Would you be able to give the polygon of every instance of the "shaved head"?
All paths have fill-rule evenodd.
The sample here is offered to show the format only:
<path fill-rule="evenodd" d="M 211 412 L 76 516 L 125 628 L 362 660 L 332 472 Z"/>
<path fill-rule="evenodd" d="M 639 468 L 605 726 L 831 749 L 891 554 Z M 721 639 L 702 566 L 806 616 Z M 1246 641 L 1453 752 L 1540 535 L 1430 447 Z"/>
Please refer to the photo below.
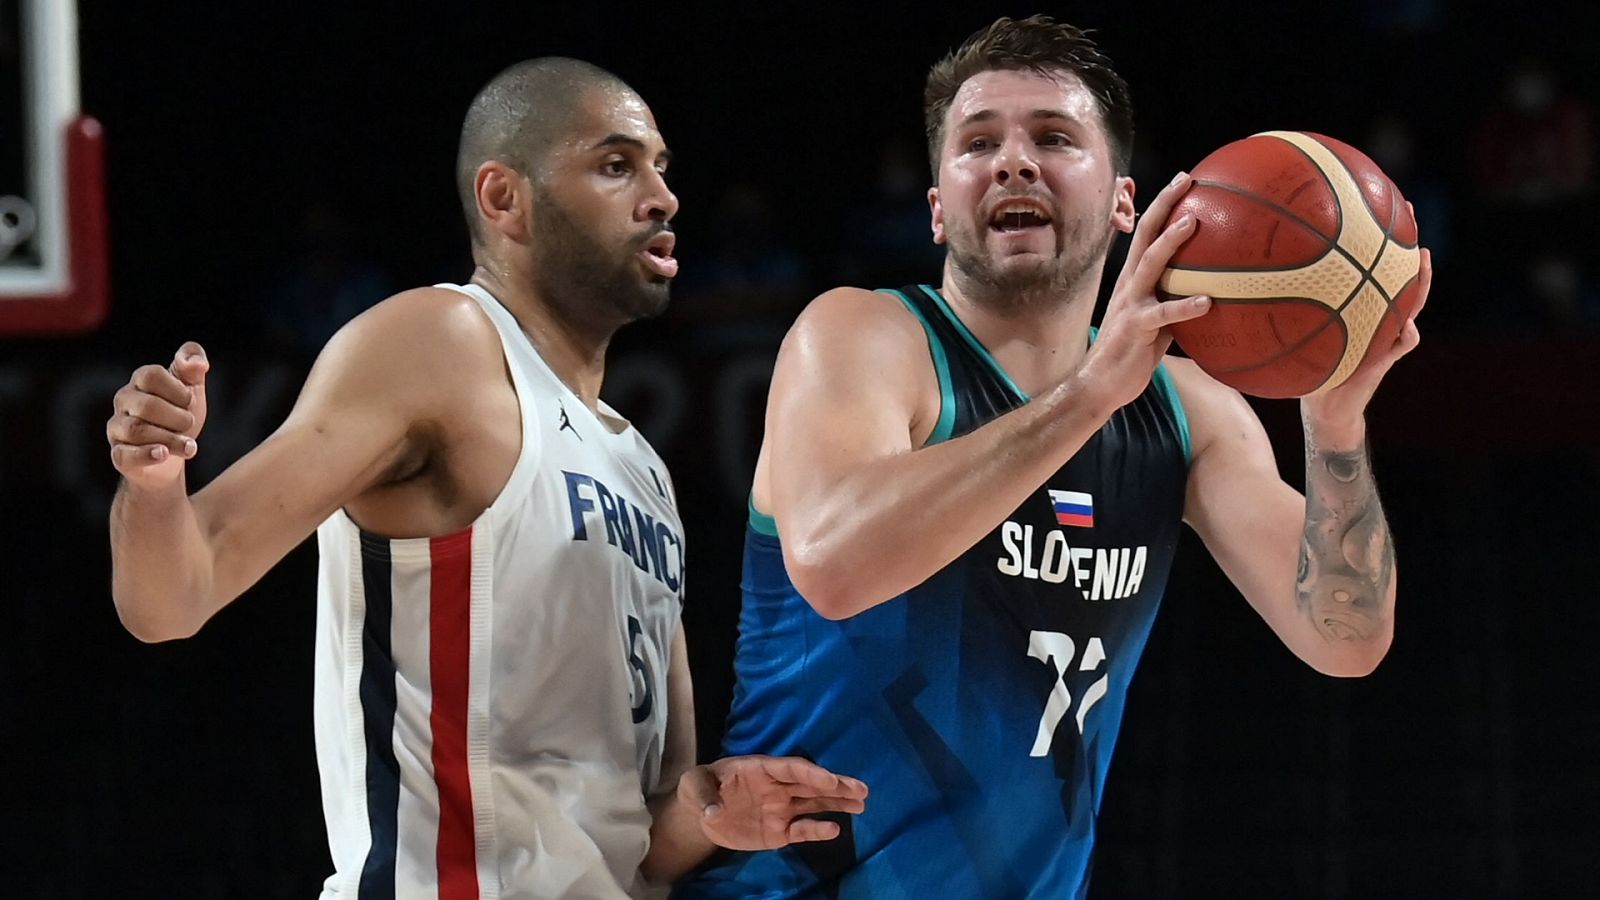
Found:
<path fill-rule="evenodd" d="M 474 247 L 483 244 L 478 218 L 475 185 L 477 171 L 484 162 L 500 161 L 537 183 L 540 167 L 548 151 L 566 134 L 572 116 L 588 93 L 599 88 L 632 92 L 626 83 L 610 72 L 583 61 L 561 57 L 544 57 L 517 63 L 498 74 L 474 97 L 461 131 L 456 174 L 459 193 Z"/>

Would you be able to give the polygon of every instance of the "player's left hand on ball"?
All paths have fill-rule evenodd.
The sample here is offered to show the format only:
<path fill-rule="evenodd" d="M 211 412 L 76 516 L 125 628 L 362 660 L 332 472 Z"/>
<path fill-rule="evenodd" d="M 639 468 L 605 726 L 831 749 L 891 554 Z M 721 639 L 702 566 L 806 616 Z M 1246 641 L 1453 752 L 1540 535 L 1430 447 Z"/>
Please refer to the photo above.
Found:
<path fill-rule="evenodd" d="M 1304 398 L 1303 403 L 1306 413 L 1320 419 L 1338 420 L 1361 416 L 1382 379 L 1398 360 L 1416 348 L 1420 342 L 1420 334 L 1415 320 L 1425 306 L 1431 286 L 1433 272 L 1430 252 L 1424 247 L 1420 252 L 1419 272 L 1417 276 L 1419 297 L 1415 313 L 1406 321 L 1391 344 L 1386 347 L 1371 346 L 1360 365 L 1345 382 L 1334 388 Z"/>
<path fill-rule="evenodd" d="M 688 770 L 678 782 L 678 799 L 701 812 L 700 823 L 705 836 L 719 846 L 736 850 L 776 849 L 795 842 L 831 840 L 841 831 L 837 823 L 806 817 L 823 812 L 862 813 L 868 786 L 854 778 L 837 775 L 811 762 L 797 757 L 743 756 L 722 759 Z"/>

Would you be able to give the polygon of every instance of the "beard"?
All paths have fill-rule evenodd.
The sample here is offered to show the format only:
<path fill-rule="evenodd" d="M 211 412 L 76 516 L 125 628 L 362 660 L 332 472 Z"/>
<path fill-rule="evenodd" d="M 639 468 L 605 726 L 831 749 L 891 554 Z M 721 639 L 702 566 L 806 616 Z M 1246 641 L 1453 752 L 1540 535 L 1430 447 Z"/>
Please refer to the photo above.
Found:
<path fill-rule="evenodd" d="M 629 322 L 661 315 L 669 304 L 670 279 L 641 271 L 636 255 L 655 234 L 671 228 L 662 222 L 636 238 L 630 238 L 620 246 L 611 246 L 595 238 L 545 191 L 536 190 L 537 213 L 533 230 L 534 282 L 540 296 L 571 319 L 613 329 Z"/>
<path fill-rule="evenodd" d="M 952 268 L 968 298 L 1002 314 L 1018 313 L 1064 302 L 1077 295 L 1078 289 L 1087 278 L 1098 278 L 1115 232 L 1109 225 L 1109 206 L 1095 215 L 1055 221 L 1055 247 L 1051 256 L 1026 260 L 1000 258 L 991 253 L 985 244 L 988 226 L 986 222 L 974 222 L 949 230 L 948 252 Z"/>

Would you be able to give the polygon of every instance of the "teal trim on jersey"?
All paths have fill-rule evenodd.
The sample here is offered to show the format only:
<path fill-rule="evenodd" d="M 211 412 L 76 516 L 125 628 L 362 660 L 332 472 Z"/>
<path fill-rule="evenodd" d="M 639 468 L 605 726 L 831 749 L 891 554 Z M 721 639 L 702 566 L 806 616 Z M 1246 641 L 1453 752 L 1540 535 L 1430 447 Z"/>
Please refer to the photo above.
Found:
<path fill-rule="evenodd" d="M 1179 432 L 1186 463 L 1192 462 L 1192 447 L 1187 417 L 1179 395 L 1164 363 L 1160 363 L 1154 371 L 1152 381 L 1157 390 L 1167 402 L 1173 413 Z M 1098 335 L 1098 327 L 1090 326 L 1090 343 L 1092 346 Z"/>
<path fill-rule="evenodd" d="M 928 285 L 924 284 L 919 287 L 932 298 L 940 309 L 954 325 L 968 343 L 989 365 L 1007 387 L 1024 403 L 1028 402 L 1032 399 L 1018 387 L 1006 371 L 999 365 L 990 352 L 975 336 L 953 311 L 937 290 Z"/>
<path fill-rule="evenodd" d="M 753 493 L 748 500 L 749 516 L 749 526 L 759 533 L 772 537 L 777 537 L 778 533 L 775 519 L 771 516 L 761 512 L 754 506 Z"/>
<path fill-rule="evenodd" d="M 1192 447 L 1188 421 L 1181 399 L 1164 363 L 1158 365 L 1153 376 L 1153 383 L 1157 390 L 1166 400 L 1171 408 L 1180 433 L 1182 446 L 1186 463 L 1192 462 Z"/>
<path fill-rule="evenodd" d="M 947 355 L 943 346 L 932 326 L 913 302 L 900 291 L 895 289 L 884 289 L 883 292 L 895 295 L 917 319 L 926 333 L 931 355 L 936 371 L 940 392 L 940 412 L 934 428 L 924 446 L 930 446 L 949 439 L 953 431 L 955 412 L 955 400 Z M 748 525 L 757 532 L 770 537 L 779 537 L 775 519 L 755 507 L 752 493 L 748 502 Z"/>
<path fill-rule="evenodd" d="M 926 334 L 940 389 L 940 411 L 934 428 L 923 446 L 930 446 L 949 439 L 953 431 L 956 406 L 946 351 L 931 324 L 927 321 L 918 307 L 898 289 L 883 289 L 883 292 L 895 295 L 918 320 Z"/>

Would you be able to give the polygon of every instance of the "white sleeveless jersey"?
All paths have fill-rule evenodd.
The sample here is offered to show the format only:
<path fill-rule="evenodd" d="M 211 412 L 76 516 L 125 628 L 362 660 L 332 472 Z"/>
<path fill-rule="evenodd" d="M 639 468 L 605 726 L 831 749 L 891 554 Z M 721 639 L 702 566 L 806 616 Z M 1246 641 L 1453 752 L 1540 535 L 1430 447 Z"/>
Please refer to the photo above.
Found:
<path fill-rule="evenodd" d="M 647 849 L 650 818 L 643 799 L 658 786 L 666 720 L 666 677 L 683 588 L 683 532 L 664 464 L 634 427 L 614 434 L 550 371 L 507 310 L 478 286 L 442 285 L 475 298 L 498 330 L 522 414 L 522 450 L 507 484 L 489 509 L 464 531 L 432 538 L 391 540 L 364 532 L 341 510 L 320 526 L 315 726 L 324 808 L 335 874 L 325 883 L 322 898 L 618 898 L 647 893 L 637 869 Z"/>

